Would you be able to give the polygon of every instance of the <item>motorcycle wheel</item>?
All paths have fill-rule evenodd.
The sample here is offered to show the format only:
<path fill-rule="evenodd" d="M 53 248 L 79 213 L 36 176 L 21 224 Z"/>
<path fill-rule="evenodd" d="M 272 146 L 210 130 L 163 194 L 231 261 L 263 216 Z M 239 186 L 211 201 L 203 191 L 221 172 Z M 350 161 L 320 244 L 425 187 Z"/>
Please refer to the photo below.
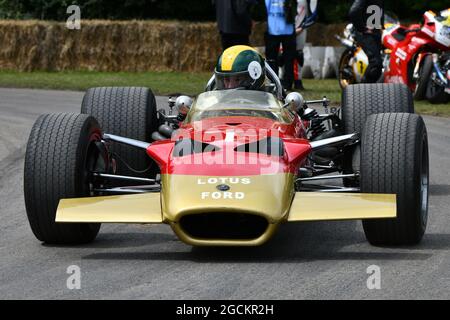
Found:
<path fill-rule="evenodd" d="M 445 88 L 443 86 L 439 86 L 436 82 L 432 80 L 432 76 L 428 82 L 426 93 L 426 97 L 429 102 L 433 104 L 444 104 L 450 101 L 450 95 L 445 92 Z"/>
<path fill-rule="evenodd" d="M 353 55 L 353 52 L 348 49 L 343 52 L 339 64 L 339 83 L 342 90 L 346 88 L 348 85 L 355 84 L 356 80 L 352 71 L 349 65 L 349 62 Z"/>
<path fill-rule="evenodd" d="M 430 76 L 432 71 L 433 65 L 433 59 L 431 55 L 427 55 L 421 65 L 419 71 L 419 77 L 416 84 L 416 88 L 414 92 L 414 96 L 415 100 L 423 100 L 425 97 L 427 89 L 427 86 L 430 81 Z"/>

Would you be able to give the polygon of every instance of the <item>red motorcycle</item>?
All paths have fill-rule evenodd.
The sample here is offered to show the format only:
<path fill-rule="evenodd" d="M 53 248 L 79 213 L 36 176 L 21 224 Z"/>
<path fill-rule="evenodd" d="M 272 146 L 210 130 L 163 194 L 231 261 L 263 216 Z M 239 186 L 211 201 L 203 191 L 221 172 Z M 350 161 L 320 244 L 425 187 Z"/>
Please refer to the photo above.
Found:
<path fill-rule="evenodd" d="M 438 15 L 430 11 L 425 12 L 422 24 L 415 24 L 408 27 L 403 26 L 398 23 L 392 23 L 387 26 L 383 33 L 383 44 L 386 49 L 386 54 L 384 65 L 384 83 L 401 83 L 406 85 L 413 91 L 415 99 L 419 100 L 424 98 L 427 91 L 433 70 L 437 68 L 436 57 L 445 54 L 445 52 L 450 50 L 450 29 L 449 18 L 443 14 L 447 10 Z M 448 81 L 444 84 L 448 87 Z"/>

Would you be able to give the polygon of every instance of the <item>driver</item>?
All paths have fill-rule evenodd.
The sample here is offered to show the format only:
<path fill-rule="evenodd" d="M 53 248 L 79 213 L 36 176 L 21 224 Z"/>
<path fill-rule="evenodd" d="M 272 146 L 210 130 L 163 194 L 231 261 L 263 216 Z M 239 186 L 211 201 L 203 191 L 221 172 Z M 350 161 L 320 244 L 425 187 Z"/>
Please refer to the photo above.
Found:
<path fill-rule="evenodd" d="M 216 66 L 215 73 L 216 85 L 218 90 L 238 89 L 239 88 L 251 90 L 263 90 L 266 78 L 265 65 L 265 60 L 262 55 L 257 52 L 254 48 L 248 46 L 238 45 L 226 49 L 219 58 Z"/>

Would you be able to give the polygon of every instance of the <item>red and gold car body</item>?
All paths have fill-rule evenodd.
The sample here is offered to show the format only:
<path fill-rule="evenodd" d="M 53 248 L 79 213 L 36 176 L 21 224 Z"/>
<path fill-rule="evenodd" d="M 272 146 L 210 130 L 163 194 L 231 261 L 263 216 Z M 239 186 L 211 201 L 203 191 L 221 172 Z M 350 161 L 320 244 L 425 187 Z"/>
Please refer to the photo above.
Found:
<path fill-rule="evenodd" d="M 302 221 L 383 218 L 396 217 L 395 195 L 295 193 L 295 183 L 299 169 L 306 164 L 312 148 L 306 137 L 307 124 L 302 121 L 299 116 L 291 112 L 272 94 L 260 91 L 233 90 L 206 92 L 197 97 L 186 119 L 171 139 L 155 142 L 148 146 L 147 153 L 159 165 L 161 173 L 161 193 L 62 200 L 58 209 L 56 222 L 164 223 L 169 224 L 179 239 L 188 244 L 199 246 L 254 246 L 263 244 L 271 238 L 280 224 L 290 221 Z"/>

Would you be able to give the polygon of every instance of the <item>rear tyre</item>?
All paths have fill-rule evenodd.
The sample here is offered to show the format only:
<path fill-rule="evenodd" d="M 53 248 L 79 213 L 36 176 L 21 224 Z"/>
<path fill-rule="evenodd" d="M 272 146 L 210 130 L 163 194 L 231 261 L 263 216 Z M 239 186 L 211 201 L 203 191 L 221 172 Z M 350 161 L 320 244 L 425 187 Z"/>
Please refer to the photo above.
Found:
<path fill-rule="evenodd" d="M 342 100 L 342 112 L 345 134 L 358 133 L 362 133 L 365 122 L 370 115 L 382 113 L 414 113 L 414 102 L 410 89 L 404 85 L 400 84 L 359 84 L 355 85 L 351 85 L 344 89 Z M 356 146 L 344 156 L 343 163 L 343 171 L 348 174 L 355 173 L 360 171 L 360 147 Z M 347 178 L 343 180 L 346 187 L 358 187 L 359 183 L 358 179 L 349 179 Z"/>
<path fill-rule="evenodd" d="M 86 197 L 90 196 L 89 166 L 94 163 L 91 159 L 91 150 L 95 149 L 93 144 L 101 140 L 102 134 L 97 121 L 92 117 L 86 115 L 64 114 L 52 114 L 39 117 L 32 129 L 28 143 L 25 159 L 24 178 L 24 192 L 27 215 L 32 231 L 38 240 L 51 244 L 80 244 L 92 242 L 99 232 L 100 224 L 83 224 L 79 223 L 63 224 L 55 222 L 56 211 L 60 199 Z"/>
<path fill-rule="evenodd" d="M 420 242 L 426 229 L 428 214 L 429 166 L 428 143 L 426 127 L 422 118 L 416 114 L 392 113 L 369 116 L 363 131 L 361 155 L 361 193 L 378 193 L 397 194 L 397 219 L 376 219 L 363 221 L 364 232 L 368 241 L 373 245 L 412 245 Z"/>
<path fill-rule="evenodd" d="M 99 122 L 105 133 L 113 134 L 146 142 L 151 142 L 151 137 L 152 133 L 158 130 L 158 123 L 155 97 L 149 88 L 129 87 L 103 87 L 89 89 L 86 93 L 82 102 L 81 113 L 94 116 Z M 158 167 L 156 163 L 149 158 L 145 151 L 129 146 L 121 144 L 113 144 L 110 149 L 117 162 L 117 169 L 116 174 L 128 176 L 133 176 L 150 178 L 154 178 L 158 172 Z"/>
<path fill-rule="evenodd" d="M 401 84 L 359 84 L 349 86 L 344 90 L 342 98 L 343 120 L 346 133 L 361 133 L 367 118 L 372 114 L 387 113 L 414 113 L 414 103 L 412 95 L 408 87 Z"/>
<path fill-rule="evenodd" d="M 414 99 L 417 100 L 423 100 L 425 97 L 426 92 L 428 83 L 430 80 L 430 76 L 432 71 L 433 65 L 433 59 L 431 55 L 427 55 L 424 59 L 419 71 L 419 77 L 417 81 L 416 88 L 414 94 Z"/>

